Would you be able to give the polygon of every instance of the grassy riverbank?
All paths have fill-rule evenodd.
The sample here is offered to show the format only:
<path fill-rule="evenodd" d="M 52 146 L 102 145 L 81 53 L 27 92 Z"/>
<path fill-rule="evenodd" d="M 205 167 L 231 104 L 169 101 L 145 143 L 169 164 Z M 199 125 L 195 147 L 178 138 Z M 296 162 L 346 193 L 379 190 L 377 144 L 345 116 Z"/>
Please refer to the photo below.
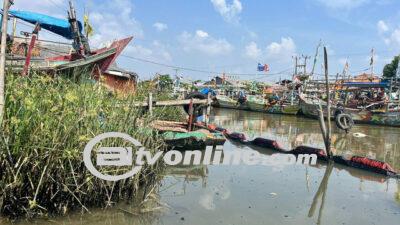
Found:
<path fill-rule="evenodd" d="M 146 128 L 148 123 L 158 118 L 169 119 L 176 119 L 182 116 L 173 109 L 156 109 L 151 117 L 144 110 L 132 107 L 133 102 L 142 99 L 148 91 L 141 89 L 137 96 L 119 96 L 112 93 L 97 83 L 84 79 L 78 83 L 59 77 L 53 79 L 46 76 L 35 75 L 29 78 L 16 75 L 8 74 L 6 82 L 6 101 L 4 121 L 1 125 L 0 138 L 0 208 L 1 214 L 11 217 L 64 214 L 72 210 L 81 209 L 86 210 L 93 206 L 105 206 L 113 202 L 134 197 L 138 189 L 142 186 L 152 185 L 162 165 L 144 166 L 141 172 L 130 179 L 118 182 L 105 182 L 92 176 L 87 170 L 83 163 L 82 154 L 84 147 L 90 139 L 99 134 L 112 131 L 125 132 L 138 140 L 149 150 L 163 149 L 163 143 L 156 133 Z"/>

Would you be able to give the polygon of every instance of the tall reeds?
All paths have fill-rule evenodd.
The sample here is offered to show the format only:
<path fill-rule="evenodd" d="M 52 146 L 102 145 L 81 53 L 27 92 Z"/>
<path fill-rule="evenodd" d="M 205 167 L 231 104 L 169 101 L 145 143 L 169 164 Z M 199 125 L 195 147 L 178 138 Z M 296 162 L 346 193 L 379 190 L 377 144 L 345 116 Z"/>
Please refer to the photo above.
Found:
<path fill-rule="evenodd" d="M 164 119 L 170 116 L 177 117 L 176 111 L 172 109 L 157 109 L 151 117 L 143 109 L 131 107 L 132 103 L 141 98 L 141 95 L 119 97 L 95 82 L 88 79 L 77 82 L 61 77 L 52 78 L 41 75 L 34 75 L 30 77 L 23 77 L 8 73 L 6 83 L 6 103 L 4 120 L 0 127 L 0 213 L 9 217 L 32 216 L 65 213 L 71 210 L 80 209 L 87 211 L 93 206 L 105 206 L 121 199 L 128 199 L 134 196 L 141 185 L 151 185 L 154 181 L 159 170 L 162 169 L 160 165 L 144 166 L 140 173 L 129 179 L 117 182 L 106 182 L 96 178 L 89 173 L 83 163 L 82 152 L 85 146 L 90 139 L 99 134 L 113 131 L 127 133 L 141 142 L 147 149 L 154 151 L 163 147 L 163 143 L 156 133 L 146 127 L 148 123 L 160 117 Z"/>

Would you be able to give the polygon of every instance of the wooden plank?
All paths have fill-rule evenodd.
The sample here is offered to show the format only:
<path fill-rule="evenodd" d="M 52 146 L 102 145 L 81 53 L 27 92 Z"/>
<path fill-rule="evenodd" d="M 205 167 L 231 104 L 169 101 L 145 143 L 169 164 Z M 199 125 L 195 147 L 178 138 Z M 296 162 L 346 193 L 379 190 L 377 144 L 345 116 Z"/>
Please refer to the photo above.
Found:
<path fill-rule="evenodd" d="M 189 105 L 190 103 L 190 99 L 186 99 L 188 100 L 176 100 L 158 101 L 153 101 L 153 107 L 173 106 L 178 106 Z M 193 99 L 193 104 L 196 105 L 202 104 L 206 105 L 207 103 L 207 99 L 202 100 L 198 99 Z M 144 102 L 140 103 L 134 103 L 133 106 L 136 107 L 148 107 L 148 102 Z"/>

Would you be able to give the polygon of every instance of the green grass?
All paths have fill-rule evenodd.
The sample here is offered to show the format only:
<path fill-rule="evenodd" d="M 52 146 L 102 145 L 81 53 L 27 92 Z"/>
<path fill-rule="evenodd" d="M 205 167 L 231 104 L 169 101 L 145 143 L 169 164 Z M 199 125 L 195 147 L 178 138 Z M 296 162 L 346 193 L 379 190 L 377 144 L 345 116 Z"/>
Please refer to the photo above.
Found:
<path fill-rule="evenodd" d="M 156 179 L 158 172 L 162 169 L 162 165 L 144 166 L 141 173 L 127 180 L 116 182 L 105 182 L 92 176 L 87 170 L 83 163 L 82 154 L 84 147 L 90 139 L 99 134 L 112 131 L 126 133 L 137 139 L 149 150 L 163 149 L 164 145 L 158 134 L 147 128 L 149 123 L 157 118 L 168 119 L 182 119 L 182 113 L 177 113 L 177 108 L 166 108 L 156 109 L 151 117 L 144 109 L 130 107 L 134 101 L 143 100 L 148 92 L 143 88 L 139 88 L 138 95 L 122 97 L 112 93 L 97 83 L 89 80 L 83 80 L 77 83 L 62 77 L 51 78 L 43 75 L 34 75 L 30 77 L 23 77 L 9 73 L 6 78 L 6 101 L 4 121 L 1 125 L 0 138 L 0 214 L 12 217 L 62 214 L 75 209 L 87 209 L 94 206 L 104 206 L 122 199 L 129 199 L 136 194 L 140 186 L 151 185 Z M 113 142 L 108 144 L 116 145 L 120 143 Z"/>

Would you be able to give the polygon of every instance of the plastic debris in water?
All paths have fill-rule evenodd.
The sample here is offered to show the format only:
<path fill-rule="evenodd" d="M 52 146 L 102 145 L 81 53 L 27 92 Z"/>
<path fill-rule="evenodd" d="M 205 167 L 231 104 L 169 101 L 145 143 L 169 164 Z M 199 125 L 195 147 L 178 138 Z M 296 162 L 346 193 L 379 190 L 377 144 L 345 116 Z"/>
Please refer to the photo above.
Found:
<path fill-rule="evenodd" d="M 362 138 L 368 136 L 366 134 L 360 133 L 353 133 L 353 136 L 358 138 Z"/>

